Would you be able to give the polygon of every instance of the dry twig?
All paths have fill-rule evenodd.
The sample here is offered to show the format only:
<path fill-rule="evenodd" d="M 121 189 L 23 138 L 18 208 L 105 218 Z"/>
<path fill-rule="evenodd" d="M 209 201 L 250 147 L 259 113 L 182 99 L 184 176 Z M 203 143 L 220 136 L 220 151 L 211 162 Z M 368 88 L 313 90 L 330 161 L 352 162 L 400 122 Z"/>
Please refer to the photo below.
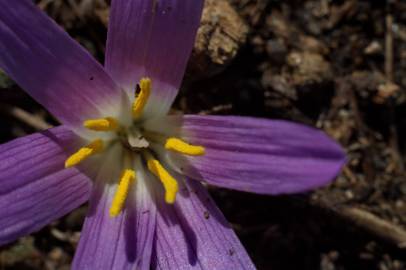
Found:
<path fill-rule="evenodd" d="M 388 221 L 384 220 L 377 216 L 369 212 L 359 208 L 353 207 L 345 207 L 339 209 L 339 214 L 344 217 L 352 221 L 359 226 L 365 229 L 371 233 L 389 242 L 394 244 L 400 248 L 406 248 L 406 232 L 403 228 Z"/>
<path fill-rule="evenodd" d="M 43 119 L 32 114 L 18 107 L 12 106 L 5 104 L 1 104 L 0 109 L 1 107 L 1 111 L 3 111 L 7 114 L 17 119 L 31 127 L 37 130 L 44 130 L 52 127 L 52 125 L 48 123 L 44 120 Z"/>

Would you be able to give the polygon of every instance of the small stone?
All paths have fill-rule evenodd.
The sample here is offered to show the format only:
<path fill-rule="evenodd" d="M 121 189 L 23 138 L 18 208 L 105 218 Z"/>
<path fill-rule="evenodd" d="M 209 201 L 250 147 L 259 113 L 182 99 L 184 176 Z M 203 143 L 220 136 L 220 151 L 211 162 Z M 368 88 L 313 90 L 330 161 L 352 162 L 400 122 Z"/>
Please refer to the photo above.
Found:
<path fill-rule="evenodd" d="M 400 89 L 400 87 L 396 84 L 389 82 L 378 85 L 378 89 L 377 95 L 373 98 L 374 102 L 378 104 L 382 104 L 388 99 L 395 96 L 399 91 Z"/>
<path fill-rule="evenodd" d="M 352 191 L 348 190 L 346 192 L 345 190 L 345 195 L 347 199 L 351 199 L 350 200 L 354 198 L 354 195 Z"/>
<path fill-rule="evenodd" d="M 373 41 L 364 49 L 364 53 L 367 55 L 374 55 L 378 54 L 382 52 L 382 48 L 381 44 L 377 41 Z"/>
<path fill-rule="evenodd" d="M 63 252 L 61 248 L 55 248 L 51 250 L 49 254 L 49 258 L 52 260 L 57 261 L 61 259 L 63 255 Z"/>
<path fill-rule="evenodd" d="M 330 65 L 320 54 L 304 52 L 291 52 L 287 57 L 287 62 L 288 66 L 292 69 L 292 73 L 293 81 L 295 85 L 300 85 L 317 83 L 333 79 L 332 70 Z"/>

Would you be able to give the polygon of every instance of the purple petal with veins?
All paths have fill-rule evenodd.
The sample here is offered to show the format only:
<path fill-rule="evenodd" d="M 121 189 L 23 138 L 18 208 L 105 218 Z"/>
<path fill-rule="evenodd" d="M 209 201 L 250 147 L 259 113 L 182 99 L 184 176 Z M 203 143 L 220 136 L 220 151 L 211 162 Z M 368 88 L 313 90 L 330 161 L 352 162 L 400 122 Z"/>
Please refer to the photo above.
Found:
<path fill-rule="evenodd" d="M 176 132 L 186 140 L 191 143 L 204 146 L 206 150 L 205 156 L 187 157 L 176 154 L 171 154 L 172 161 L 179 171 L 193 178 L 218 186 L 245 191 L 266 194 L 277 194 L 303 192 L 328 184 L 339 172 L 345 162 L 345 155 L 340 146 L 321 131 L 310 127 L 281 120 L 269 120 L 245 117 L 227 116 L 207 116 L 187 115 L 185 116 L 169 116 L 164 120 L 160 120 L 163 124 L 155 124 L 155 129 L 164 132 Z M 167 127 L 172 125 L 172 129 Z M 173 128 L 177 125 L 178 129 Z"/>
<path fill-rule="evenodd" d="M 91 183 L 87 175 L 74 168 L 67 170 L 62 166 L 66 156 L 65 149 L 76 144 L 77 138 L 72 132 L 65 127 L 62 126 L 31 135 L 0 145 L 0 244 L 7 243 L 27 234 L 38 230 L 52 221 L 68 213 L 86 201 L 90 195 Z"/>
<path fill-rule="evenodd" d="M 153 116 L 166 114 L 178 92 L 185 70 L 187 62 L 193 47 L 195 37 L 200 21 L 203 4 L 203 0 L 184 1 L 178 0 L 143 1 L 113 0 L 111 11 L 106 52 L 106 69 L 117 82 L 133 96 L 135 86 L 142 77 L 147 76 L 153 80 L 153 90 L 146 109 L 146 114 Z"/>
<path fill-rule="evenodd" d="M 110 155 L 104 162 L 99 173 L 98 186 L 94 191 L 90 203 L 90 208 L 85 221 L 79 244 L 73 263 L 73 269 L 83 270 L 84 269 L 133 269 L 146 270 L 150 269 L 150 261 L 152 250 L 152 243 L 155 232 L 156 212 L 155 202 L 146 186 L 148 183 L 145 175 L 142 170 L 137 170 L 137 174 L 136 181 L 132 187 L 126 203 L 128 207 L 117 217 L 112 218 L 109 213 L 109 209 L 116 190 L 116 185 L 106 184 L 109 180 L 115 180 L 119 171 L 109 168 L 117 155 Z"/>
<path fill-rule="evenodd" d="M 161 199 L 158 216 L 152 269 L 246 269 L 255 269 L 255 267 L 235 234 L 233 230 L 215 204 L 206 190 L 201 184 L 193 180 L 187 179 L 183 186 L 181 182 L 181 188 L 174 206 L 167 205 Z"/>
<path fill-rule="evenodd" d="M 95 61 L 90 54 L 72 39 L 57 25 L 34 5 L 31 0 L 6 1 L 2 0 L 0 4 L 0 67 L 28 93 L 60 120 L 64 124 L 73 127 L 81 126 L 83 120 L 107 115 L 114 116 L 119 114 L 122 95 L 122 91 L 112 80 L 100 64 Z"/>

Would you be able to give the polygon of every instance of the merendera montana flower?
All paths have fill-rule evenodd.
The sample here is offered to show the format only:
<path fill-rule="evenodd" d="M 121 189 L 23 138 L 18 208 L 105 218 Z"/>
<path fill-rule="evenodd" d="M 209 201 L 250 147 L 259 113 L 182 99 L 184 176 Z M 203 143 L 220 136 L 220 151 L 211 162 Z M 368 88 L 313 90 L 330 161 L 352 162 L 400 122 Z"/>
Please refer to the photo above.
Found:
<path fill-rule="evenodd" d="M 113 0 L 109 25 L 105 67 L 100 66 L 91 56 L 28 0 L 0 0 L 0 66 L 25 90 L 59 119 L 63 125 L 0 145 L 0 244 L 8 243 L 23 235 L 36 231 L 90 199 L 90 206 L 73 264 L 73 269 L 250 269 L 255 268 L 238 239 L 200 181 L 217 186 L 263 194 L 274 194 L 302 192 L 324 185 L 334 178 L 344 163 L 344 154 L 340 147 L 320 131 L 301 125 L 282 121 L 230 116 L 166 115 L 178 91 L 199 23 L 204 0 Z"/>

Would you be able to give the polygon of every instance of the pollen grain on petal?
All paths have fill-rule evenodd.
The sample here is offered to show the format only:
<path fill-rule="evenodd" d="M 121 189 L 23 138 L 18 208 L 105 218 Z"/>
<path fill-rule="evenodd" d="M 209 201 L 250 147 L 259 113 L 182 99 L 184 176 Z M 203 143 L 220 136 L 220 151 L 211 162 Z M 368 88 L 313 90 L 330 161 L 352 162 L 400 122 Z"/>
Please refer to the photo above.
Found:
<path fill-rule="evenodd" d="M 107 117 L 105 118 L 95 119 L 91 119 L 84 121 L 83 126 L 91 130 L 98 131 L 112 131 L 117 130 L 119 126 L 118 122 L 115 118 L 111 117 Z"/>
<path fill-rule="evenodd" d="M 154 159 L 149 159 L 147 163 L 148 168 L 155 176 L 159 178 L 163 185 L 165 190 L 165 201 L 170 204 L 172 204 L 175 202 L 177 191 L 178 193 L 178 184 L 177 182 L 160 163 L 158 160 Z"/>
<path fill-rule="evenodd" d="M 186 155 L 197 156 L 204 155 L 205 153 L 205 149 L 203 146 L 193 145 L 189 144 L 178 138 L 172 137 L 171 137 L 166 140 L 165 144 L 165 148 L 169 150 L 178 152 Z"/>
<path fill-rule="evenodd" d="M 111 217 L 115 217 L 119 215 L 123 208 L 127 197 L 128 197 L 129 190 L 131 185 L 135 180 L 135 171 L 130 169 L 127 169 L 123 171 L 123 172 L 115 194 L 109 211 Z"/>
<path fill-rule="evenodd" d="M 134 119 L 139 119 L 142 114 L 144 108 L 147 102 L 151 92 L 151 79 L 147 78 L 142 78 L 139 85 L 140 87 L 140 91 L 137 95 L 133 104 L 132 109 L 132 114 Z"/>
<path fill-rule="evenodd" d="M 65 168 L 69 168 L 74 166 L 78 164 L 89 157 L 103 150 L 104 145 L 102 140 L 101 139 L 97 139 L 93 141 L 88 145 L 79 149 L 79 150 L 66 159 L 65 164 Z"/>

